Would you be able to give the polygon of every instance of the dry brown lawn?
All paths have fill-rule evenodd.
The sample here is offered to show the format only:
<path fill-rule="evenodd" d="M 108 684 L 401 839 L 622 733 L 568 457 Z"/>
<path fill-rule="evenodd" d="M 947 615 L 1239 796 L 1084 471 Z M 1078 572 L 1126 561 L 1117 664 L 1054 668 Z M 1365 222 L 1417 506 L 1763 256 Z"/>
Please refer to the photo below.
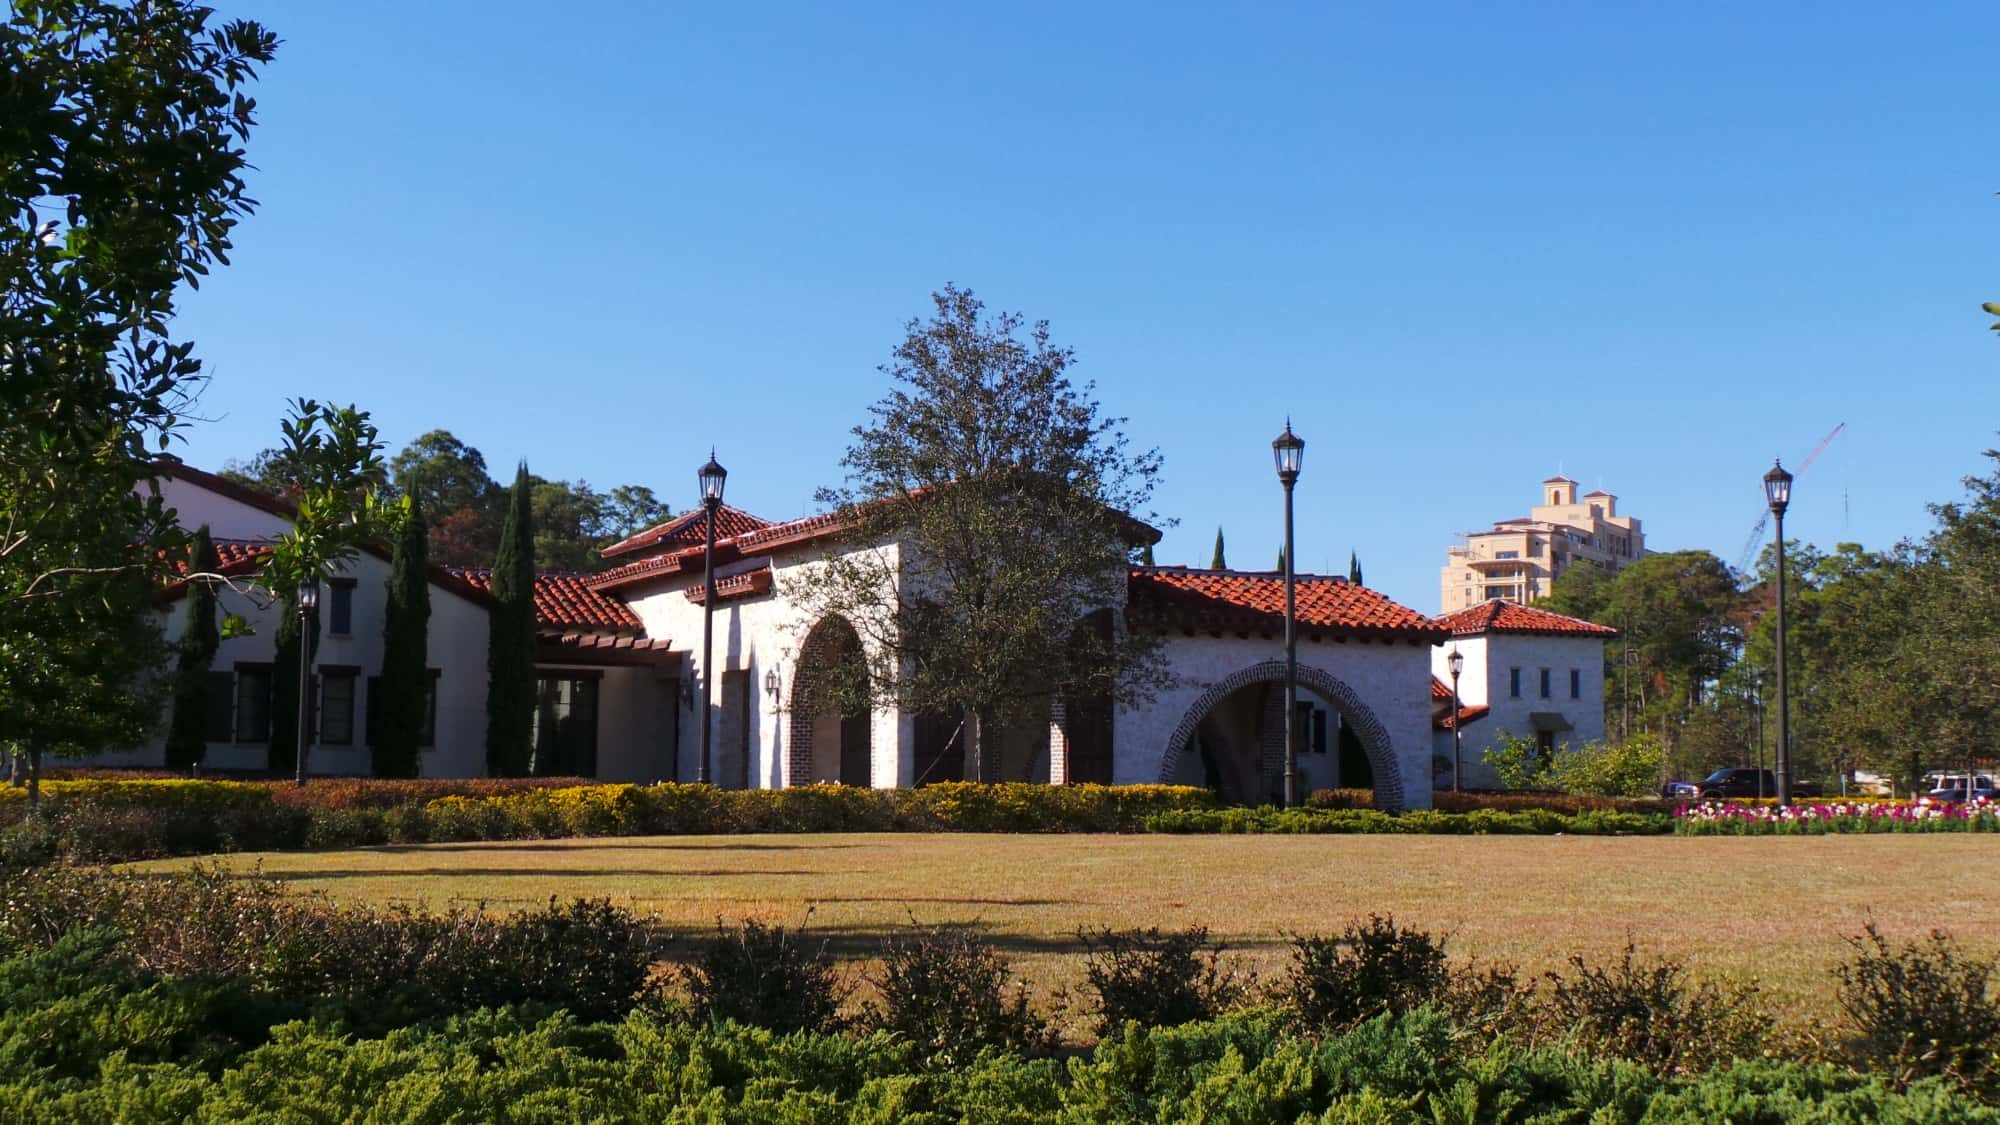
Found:
<path fill-rule="evenodd" d="M 1990 884 L 2000 838 L 1991 835 L 1861 836 L 1812 838 L 1275 836 L 839 835 L 595 839 L 396 847 L 224 857 L 220 863 L 345 901 L 511 909 L 559 898 L 604 896 L 657 916 L 676 933 L 695 933 L 741 917 L 809 925 L 844 954 L 864 958 L 879 935 L 910 920 L 975 922 L 1044 989 L 1080 979 L 1078 927 L 1207 926 L 1267 974 L 1283 969 L 1285 934 L 1333 931 L 1350 920 L 1378 912 L 1449 936 L 1453 954 L 1540 971 L 1562 967 L 1568 956 L 1613 957 L 1630 941 L 1644 952 L 1677 956 L 1703 974 L 1758 981 L 1779 1008 L 1807 1017 L 1834 1014 L 1831 971 L 1848 953 L 1844 941 L 1872 917 L 1891 936 L 1917 937 L 1938 927 L 1983 954 L 2000 953 L 2000 899 Z M 187 861 L 137 865 L 158 870 Z"/>

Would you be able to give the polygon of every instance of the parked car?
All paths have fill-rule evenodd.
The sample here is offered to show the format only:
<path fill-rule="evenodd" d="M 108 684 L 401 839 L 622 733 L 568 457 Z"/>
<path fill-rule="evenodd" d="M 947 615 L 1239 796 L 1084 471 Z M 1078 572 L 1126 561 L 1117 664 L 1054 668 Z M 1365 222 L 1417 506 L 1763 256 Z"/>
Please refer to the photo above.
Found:
<path fill-rule="evenodd" d="M 1923 800 L 1933 803 L 1957 803 L 1969 800 L 2000 801 L 2000 786 L 1994 786 L 1992 777 L 1976 777 L 1968 795 L 1964 775 L 1958 775 L 1952 782 L 1930 790 Z"/>
<path fill-rule="evenodd" d="M 1706 799 L 1774 797 L 1778 794 L 1776 778 L 1772 771 L 1746 768 L 1724 768 L 1716 771 L 1699 783 L 1699 797 Z M 1819 797 L 1822 791 L 1820 786 L 1794 779 L 1790 788 L 1790 796 L 1795 799 Z"/>
<path fill-rule="evenodd" d="M 1697 798 L 1701 795 L 1699 783 L 1684 781 L 1668 781 L 1662 787 L 1660 791 L 1661 796 L 1668 799 L 1688 799 Z"/>

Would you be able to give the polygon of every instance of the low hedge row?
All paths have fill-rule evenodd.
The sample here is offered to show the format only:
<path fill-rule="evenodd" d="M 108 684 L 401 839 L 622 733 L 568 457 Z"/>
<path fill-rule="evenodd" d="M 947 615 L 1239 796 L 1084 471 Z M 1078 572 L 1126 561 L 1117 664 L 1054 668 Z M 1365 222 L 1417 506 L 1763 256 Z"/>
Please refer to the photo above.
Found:
<path fill-rule="evenodd" d="M 1290 834 L 1589 835 L 1659 835 L 1674 832 L 1674 819 L 1665 813 L 1630 813 L 1596 809 L 1565 815 L 1541 809 L 1506 812 L 1487 809 L 1464 813 L 1416 810 L 1394 815 L 1370 809 L 1289 808 L 1244 808 L 1168 810 L 1148 818 L 1145 827 L 1150 832 L 1188 834 Z"/>
<path fill-rule="evenodd" d="M 1445 789 L 1434 789 L 1432 796 L 1435 811 L 1466 813 L 1480 811 L 1518 812 L 1532 810 L 1543 810 L 1566 815 L 1589 811 L 1607 811 L 1627 813 L 1672 813 L 1682 802 L 1652 797 L 1636 798 L 1568 795 L 1557 793 L 1529 793 L 1455 792 Z M 1368 789 L 1329 788 L 1312 791 L 1305 803 L 1306 807 L 1330 809 L 1373 809 L 1373 791 Z"/>
<path fill-rule="evenodd" d="M 326 806 L 297 802 L 280 788 L 242 782 L 170 780 L 133 781 L 91 780 L 49 784 L 43 817 L 28 818 L 25 800 L 0 800 L 0 865 L 32 865 L 60 859 L 100 862 L 215 852 L 587 836 L 831 832 L 1137 832 L 1157 812 L 1209 808 L 1213 795 L 1195 787 L 941 783 L 916 789 L 892 790 L 832 785 L 773 790 L 727 790 L 686 784 L 532 786 L 492 795 L 451 795 L 390 805 L 346 797 Z"/>

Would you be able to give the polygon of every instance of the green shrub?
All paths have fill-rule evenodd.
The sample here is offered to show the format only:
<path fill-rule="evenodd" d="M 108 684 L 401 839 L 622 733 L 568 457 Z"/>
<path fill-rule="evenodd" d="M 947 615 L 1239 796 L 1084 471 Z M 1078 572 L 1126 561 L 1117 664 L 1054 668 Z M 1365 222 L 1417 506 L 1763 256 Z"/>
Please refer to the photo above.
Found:
<path fill-rule="evenodd" d="M 1857 1035 L 1855 1048 L 1862 1061 L 1883 1068 L 1902 1085 L 1926 1076 L 1939 1076 L 1990 1099 L 2000 1093 L 2000 1006 L 1991 994 L 1996 961 L 1964 956 L 1949 936 L 1934 930 L 1927 941 L 1893 947 L 1870 920 L 1861 936 L 1850 939 L 1855 957 L 1838 969 L 1840 1003 Z"/>
<path fill-rule="evenodd" d="M 1590 742 L 1578 747 L 1564 749 L 1554 756 L 1551 772 L 1555 784 L 1568 794 L 1613 797 L 1641 797 L 1657 792 L 1665 770 L 1665 750 L 1657 736 L 1640 731 L 1617 743 Z"/>
<path fill-rule="evenodd" d="M 926 926 L 912 923 L 910 927 L 885 939 L 881 968 L 872 979 L 880 996 L 868 1013 L 869 1025 L 907 1040 L 931 1066 L 962 1066 L 986 1048 L 1034 1053 L 1053 1044 L 1052 1032 L 1031 1009 L 1028 988 L 1015 982 L 1008 964 L 971 926 L 950 924 Z"/>
<path fill-rule="evenodd" d="M 1089 952 L 1084 973 L 1097 1001 L 1097 1028 L 1100 1035 L 1111 1035 L 1129 1021 L 1151 1026 L 1172 1026 L 1214 1018 L 1244 998 L 1252 981 L 1222 964 L 1223 945 L 1210 939 L 1208 928 L 1195 925 L 1184 930 L 1163 932 L 1159 929 L 1079 931 L 1079 938 Z"/>
<path fill-rule="evenodd" d="M 1770 1019 L 1758 1011 L 1754 985 L 1719 986 L 1708 982 L 1692 982 L 1684 965 L 1674 959 L 1644 960 L 1629 943 L 1617 963 L 1595 965 L 1578 956 L 1570 957 L 1570 973 L 1550 973 L 1547 1018 L 1582 1050 L 1633 1061 L 1659 1074 L 1698 1073 L 1737 1058 L 1757 1058 L 1775 1030 Z"/>
<path fill-rule="evenodd" d="M 1379 1015 L 1399 1015 L 1435 1001 L 1443 995 L 1450 980 L 1443 943 L 1425 931 L 1396 925 L 1392 917 L 1372 915 L 1365 922 L 1349 924 L 1339 936 L 1294 936 L 1291 941 L 1292 961 L 1279 996 L 1306 1027 L 1324 1030 L 1343 1030 Z"/>
<path fill-rule="evenodd" d="M 690 1014 L 702 1021 L 730 1020 L 776 1031 L 831 1031 L 841 1025 L 840 1007 L 848 992 L 825 942 L 811 943 L 802 928 L 792 929 L 747 918 L 732 930 L 718 922 L 716 935 L 700 943 L 693 960 L 679 969 L 679 979 L 689 1001 Z"/>

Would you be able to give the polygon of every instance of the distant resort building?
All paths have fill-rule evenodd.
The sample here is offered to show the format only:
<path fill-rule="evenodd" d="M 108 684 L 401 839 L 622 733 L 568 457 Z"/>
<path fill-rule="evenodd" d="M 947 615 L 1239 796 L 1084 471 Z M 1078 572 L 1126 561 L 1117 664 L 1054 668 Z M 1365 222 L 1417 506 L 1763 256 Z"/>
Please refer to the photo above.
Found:
<path fill-rule="evenodd" d="M 1560 475 L 1541 483 L 1542 502 L 1531 508 L 1529 516 L 1495 522 L 1490 530 L 1465 533 L 1464 542 L 1448 548 L 1441 576 L 1440 611 L 1450 613 L 1496 599 L 1524 605 L 1548 594 L 1553 580 L 1576 562 L 1589 562 L 1614 572 L 1645 555 L 1644 538 L 1639 519 L 1617 514 L 1617 496 L 1601 490 L 1577 496 L 1578 482 Z"/>

